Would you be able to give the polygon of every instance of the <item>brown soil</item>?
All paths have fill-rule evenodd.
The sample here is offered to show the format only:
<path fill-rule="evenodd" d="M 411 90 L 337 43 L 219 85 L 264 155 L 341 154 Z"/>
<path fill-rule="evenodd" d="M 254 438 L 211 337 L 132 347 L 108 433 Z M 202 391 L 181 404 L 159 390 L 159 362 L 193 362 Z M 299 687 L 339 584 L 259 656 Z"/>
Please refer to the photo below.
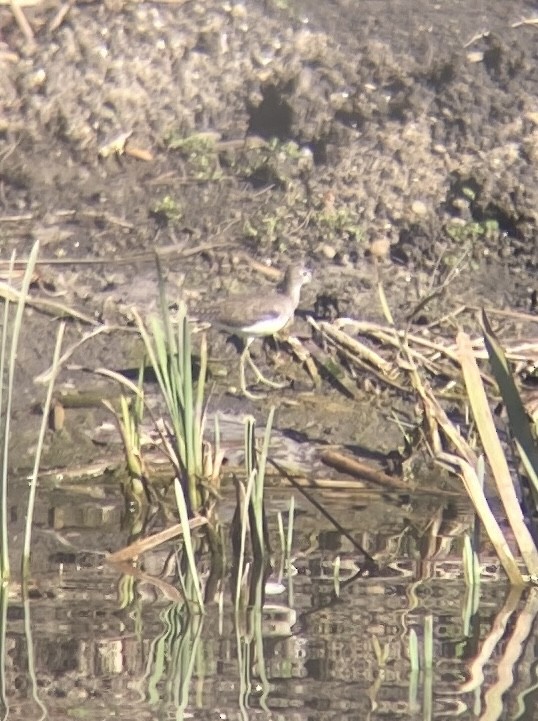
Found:
<path fill-rule="evenodd" d="M 536 293 L 538 198 L 538 25 L 513 23 L 533 17 L 533 3 L 515 0 L 500 3 L 367 0 L 226 3 L 207 0 L 167 3 L 88 2 L 66 5 L 51 1 L 22 8 L 36 36 L 33 43 L 25 38 L 8 5 L 0 6 L 0 250 L 6 260 L 14 248 L 21 258 L 38 239 L 45 262 L 34 293 L 76 308 L 99 322 L 126 324 L 127 308 L 134 304 L 146 312 L 157 296 L 152 250 L 172 247 L 165 261 L 172 297 L 179 288 L 192 305 L 257 282 L 250 259 L 282 268 L 290 259 L 305 258 L 314 271 L 315 282 L 305 290 L 301 308 L 340 314 L 382 320 L 370 243 L 388 239 L 391 250 L 379 267 L 386 294 L 398 322 L 404 322 L 418 303 L 459 267 L 448 286 L 420 310 L 422 324 L 467 303 L 532 311 Z M 385 452 L 399 444 L 399 430 L 386 421 L 395 400 L 383 394 L 345 405 L 327 382 L 317 393 L 298 395 L 309 386 L 305 372 L 295 367 L 296 388 L 271 398 L 281 406 L 277 424 L 332 442 L 354 442 L 366 449 Z M 56 322 L 34 310 L 28 315 L 21 346 L 16 417 L 21 465 L 26 465 L 39 416 L 27 416 L 44 393 L 33 381 L 51 362 Z M 135 367 L 141 352 L 130 334 L 117 332 L 88 341 L 71 359 L 72 364 L 119 369 Z M 67 449 L 66 462 L 91 458 L 95 452 L 85 433 L 102 415 L 100 411 L 68 412 L 63 441 L 50 446 Z M 95 379 L 76 370 L 65 370 L 62 386 L 95 387 Z M 131 134 L 124 154 L 102 152 L 109 142 L 126 131 Z M 68 344 L 91 328 L 79 320 L 68 325 Z M 224 340 L 212 338 L 214 356 L 223 352 Z M 236 361 L 236 350 L 226 346 L 226 357 Z M 463 321 L 474 328 L 471 313 Z"/>

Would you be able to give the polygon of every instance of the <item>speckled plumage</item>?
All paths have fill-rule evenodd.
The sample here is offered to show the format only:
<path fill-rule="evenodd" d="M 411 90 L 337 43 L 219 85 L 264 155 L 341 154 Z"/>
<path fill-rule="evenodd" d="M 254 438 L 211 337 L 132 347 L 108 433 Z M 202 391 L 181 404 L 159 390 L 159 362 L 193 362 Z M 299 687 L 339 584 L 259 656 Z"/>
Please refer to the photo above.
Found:
<path fill-rule="evenodd" d="M 260 337 L 271 335 L 282 329 L 292 318 L 300 300 L 300 293 L 302 286 L 310 281 L 311 273 L 301 265 L 290 265 L 286 270 L 282 283 L 273 291 L 264 290 L 256 293 L 233 295 L 209 308 L 203 314 L 203 318 L 218 327 L 238 335 L 249 338 Z"/>
<path fill-rule="evenodd" d="M 202 316 L 203 320 L 209 321 L 213 325 L 245 339 L 244 349 L 240 358 L 240 373 L 241 389 L 246 396 L 252 398 L 260 397 L 249 392 L 246 387 L 244 364 L 246 360 L 255 372 L 258 381 L 273 387 L 283 387 L 279 384 L 270 381 L 263 376 L 250 357 L 249 346 L 255 338 L 272 335 L 283 329 L 292 318 L 299 303 L 302 285 L 311 281 L 311 272 L 301 265 L 290 265 L 286 270 L 281 284 L 271 291 L 263 289 L 255 293 L 233 295 L 222 301 L 206 309 Z"/>

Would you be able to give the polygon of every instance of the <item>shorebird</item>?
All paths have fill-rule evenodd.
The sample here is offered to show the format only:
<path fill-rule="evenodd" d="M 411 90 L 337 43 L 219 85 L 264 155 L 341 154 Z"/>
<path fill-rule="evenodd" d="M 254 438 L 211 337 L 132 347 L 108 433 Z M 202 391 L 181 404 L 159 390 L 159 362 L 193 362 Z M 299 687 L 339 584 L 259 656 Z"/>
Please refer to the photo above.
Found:
<path fill-rule="evenodd" d="M 202 314 L 202 318 L 213 326 L 245 339 L 240 359 L 240 387 L 245 396 L 252 399 L 262 398 L 262 395 L 249 392 L 246 386 L 245 363 L 247 361 L 255 374 L 257 381 L 273 388 L 282 388 L 285 384 L 277 383 L 266 378 L 256 366 L 250 355 L 250 345 L 257 338 L 271 336 L 284 328 L 293 317 L 300 300 L 300 293 L 302 286 L 311 281 L 311 272 L 302 265 L 292 264 L 286 270 L 282 281 L 273 291 L 261 290 L 247 294 L 231 295 L 226 299 L 207 308 Z"/>

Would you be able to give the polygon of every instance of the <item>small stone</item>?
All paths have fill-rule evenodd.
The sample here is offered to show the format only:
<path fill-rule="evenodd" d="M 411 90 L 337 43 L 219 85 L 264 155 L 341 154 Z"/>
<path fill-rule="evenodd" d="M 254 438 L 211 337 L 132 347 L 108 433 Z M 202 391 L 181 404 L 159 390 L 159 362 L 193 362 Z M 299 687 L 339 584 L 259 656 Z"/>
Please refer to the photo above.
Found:
<path fill-rule="evenodd" d="M 456 209 L 460 211 L 468 210 L 469 206 L 469 201 L 464 198 L 458 197 L 459 198 L 454 198 L 452 201 L 452 206 Z"/>
<path fill-rule="evenodd" d="M 333 260 L 337 253 L 336 249 L 331 244 L 325 243 L 320 246 L 319 251 L 325 258 L 329 260 Z"/>
<path fill-rule="evenodd" d="M 380 259 L 388 257 L 390 250 L 390 240 L 387 238 L 381 238 L 371 241 L 370 246 L 370 251 L 372 256 Z"/>
<path fill-rule="evenodd" d="M 468 62 L 473 63 L 478 63 L 483 61 L 484 57 L 484 53 L 480 51 L 473 51 L 467 53 L 467 58 Z"/>
<path fill-rule="evenodd" d="M 411 209 L 414 214 L 420 217 L 423 217 L 427 215 L 428 211 L 427 205 L 423 202 L 419 200 L 412 201 Z"/>

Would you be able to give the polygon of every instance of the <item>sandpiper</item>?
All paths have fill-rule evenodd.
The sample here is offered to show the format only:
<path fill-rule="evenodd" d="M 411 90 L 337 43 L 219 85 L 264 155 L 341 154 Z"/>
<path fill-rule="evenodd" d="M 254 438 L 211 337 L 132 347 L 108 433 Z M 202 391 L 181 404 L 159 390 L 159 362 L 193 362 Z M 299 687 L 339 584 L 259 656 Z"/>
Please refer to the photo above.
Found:
<path fill-rule="evenodd" d="M 240 357 L 240 389 L 247 398 L 256 399 L 264 396 L 249 392 L 246 386 L 245 369 L 246 360 L 256 375 L 257 381 L 274 388 L 282 388 L 283 384 L 277 383 L 264 377 L 251 358 L 249 350 L 251 344 L 256 338 L 273 335 L 285 327 L 292 318 L 299 303 L 301 287 L 312 279 L 311 272 L 302 265 L 294 264 L 287 267 L 282 281 L 274 291 L 259 291 L 254 293 L 233 295 L 221 302 L 207 308 L 201 316 L 212 325 L 244 339 L 244 347 Z"/>

